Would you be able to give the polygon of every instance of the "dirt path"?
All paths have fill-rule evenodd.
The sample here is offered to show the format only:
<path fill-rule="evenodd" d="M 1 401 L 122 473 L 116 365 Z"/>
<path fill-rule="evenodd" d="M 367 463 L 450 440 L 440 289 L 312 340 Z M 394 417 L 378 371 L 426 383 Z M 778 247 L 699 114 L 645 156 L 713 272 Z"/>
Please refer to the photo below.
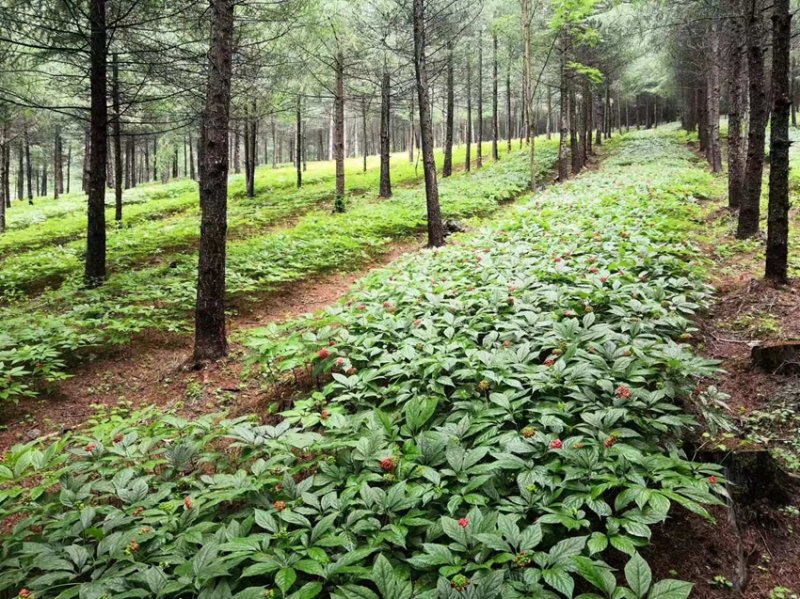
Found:
<path fill-rule="evenodd" d="M 235 405 L 236 413 L 256 408 L 265 401 L 265 395 L 256 382 L 243 381 L 241 376 L 244 348 L 233 343 L 229 358 L 198 372 L 184 367 L 193 349 L 191 336 L 151 333 L 118 350 L 103 352 L 93 361 L 78 368 L 71 378 L 36 398 L 4 407 L 0 420 L 0 454 L 16 443 L 28 441 L 43 435 L 65 432 L 87 421 L 95 412 L 97 405 L 139 408 L 151 404 L 176 409 L 187 416 L 208 412 Z M 417 239 L 394 244 L 362 269 L 348 273 L 331 273 L 315 279 L 288 285 L 243 306 L 240 313 L 229 320 L 229 338 L 235 339 L 238 332 L 272 323 L 278 323 L 333 305 L 362 277 L 408 253 L 421 250 L 423 242 Z"/>

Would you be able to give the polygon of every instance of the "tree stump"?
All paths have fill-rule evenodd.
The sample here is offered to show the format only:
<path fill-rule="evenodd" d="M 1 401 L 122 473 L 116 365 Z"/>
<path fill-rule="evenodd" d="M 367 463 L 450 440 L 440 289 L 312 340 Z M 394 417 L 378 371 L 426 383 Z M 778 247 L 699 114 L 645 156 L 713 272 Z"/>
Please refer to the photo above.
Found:
<path fill-rule="evenodd" d="M 764 371 L 775 374 L 796 374 L 800 373 L 800 341 L 787 341 L 783 342 L 773 342 L 761 344 L 752 348 L 751 353 L 751 361 L 758 368 Z"/>

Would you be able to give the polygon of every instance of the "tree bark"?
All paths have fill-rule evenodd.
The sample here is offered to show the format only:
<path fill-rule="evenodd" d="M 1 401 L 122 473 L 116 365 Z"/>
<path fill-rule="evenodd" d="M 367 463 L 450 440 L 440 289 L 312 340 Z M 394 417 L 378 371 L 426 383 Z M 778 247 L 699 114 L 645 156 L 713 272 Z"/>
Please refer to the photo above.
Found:
<path fill-rule="evenodd" d="M 569 176 L 568 138 L 569 117 L 568 96 L 566 67 L 567 55 L 567 51 L 566 32 L 562 36 L 563 43 L 560 66 L 560 138 L 558 162 L 559 181 L 564 182 Z"/>
<path fill-rule="evenodd" d="M 415 102 L 413 89 L 412 91 L 409 106 L 409 130 L 408 153 L 409 162 L 413 164 L 414 158 L 414 150 L 416 139 L 414 121 L 414 106 Z"/>
<path fill-rule="evenodd" d="M 24 199 L 24 144 L 22 140 L 19 141 L 18 148 L 17 182 L 17 199 L 21 201 Z"/>
<path fill-rule="evenodd" d="M 114 114 L 113 127 L 114 180 L 115 194 L 115 221 L 122 221 L 122 208 L 123 184 L 121 138 L 121 116 L 119 86 L 118 55 L 115 52 L 112 56 L 112 105 Z"/>
<path fill-rule="evenodd" d="M 302 187 L 302 98 L 299 93 L 296 100 L 296 183 L 298 188 Z"/>
<path fill-rule="evenodd" d="M 716 20 L 712 19 L 710 23 L 709 39 L 710 49 L 707 57 L 708 63 L 708 87 L 709 161 L 712 172 L 719 174 L 722 170 L 721 145 L 720 138 L 720 103 L 721 93 L 719 59 L 719 26 Z M 655 119 L 657 127 L 657 112 L 655 112 Z"/>
<path fill-rule="evenodd" d="M 743 136 L 742 123 L 747 110 L 747 69 L 745 27 L 743 17 L 735 14 L 730 21 L 729 30 L 731 35 L 730 44 L 731 52 L 729 68 L 730 72 L 730 100 L 728 146 L 728 191 L 729 207 L 733 209 L 739 209 L 744 186 L 744 173 L 746 161 L 746 140 Z M 737 13 L 741 10 L 743 4 L 742 0 L 732 0 L 733 13 Z"/>
<path fill-rule="evenodd" d="M 465 172 L 471 172 L 472 132 L 473 125 L 472 120 L 472 77 L 471 52 L 468 51 L 466 57 L 466 104 L 467 114 L 465 136 Z"/>
<path fill-rule="evenodd" d="M 63 153 L 61 131 L 61 126 L 57 124 L 55 130 L 53 162 L 54 182 L 54 199 L 58 199 L 60 195 L 64 193 L 63 170 Z"/>
<path fill-rule="evenodd" d="M 335 170 L 335 191 L 334 212 L 341 213 L 345 211 L 344 197 L 345 193 L 344 152 L 344 131 L 345 127 L 344 116 L 344 54 L 340 48 L 336 54 L 335 67 L 335 73 L 336 81 L 334 109 L 334 148 Z"/>
<path fill-rule="evenodd" d="M 90 120 L 90 152 L 88 182 L 87 248 L 85 262 L 85 282 L 88 287 L 98 286 L 106 278 L 106 244 L 105 199 L 107 152 L 107 132 L 108 122 L 107 99 L 107 51 L 106 0 L 91 0 L 90 11 L 91 40 L 90 47 L 90 79 L 91 97 Z"/>
<path fill-rule="evenodd" d="M 452 42 L 448 42 L 447 47 L 447 75 L 446 108 L 446 128 L 444 146 L 444 158 L 442 176 L 449 177 L 452 173 L 453 132 L 454 120 L 454 66 Z"/>
<path fill-rule="evenodd" d="M 222 358 L 227 352 L 225 313 L 226 244 L 227 226 L 227 196 L 229 121 L 232 67 L 231 63 L 235 0 L 211 0 L 212 17 L 207 90 L 202 132 L 202 160 L 200 194 L 201 212 L 201 234 L 198 268 L 197 300 L 195 314 L 194 362 L 199 363 Z"/>
<path fill-rule="evenodd" d="M 507 154 L 510 154 L 512 150 L 512 143 L 513 131 L 511 91 L 511 72 L 510 61 L 506 69 L 506 124 Z"/>
<path fill-rule="evenodd" d="M 477 82 L 477 134 L 476 163 L 476 168 L 480 169 L 483 163 L 482 156 L 483 128 L 483 83 L 482 70 L 483 64 L 482 39 L 482 32 L 480 32 L 478 39 L 478 59 Z"/>
<path fill-rule="evenodd" d="M 784 284 L 788 279 L 789 185 L 789 151 L 791 143 L 789 137 L 790 110 L 792 103 L 790 80 L 791 14 L 789 0 L 773 0 L 772 69 L 772 86 L 773 106 L 770 131 L 770 162 L 769 185 L 768 224 L 766 251 L 765 278 Z"/>
<path fill-rule="evenodd" d="M 194 144 L 191 132 L 188 135 L 189 155 L 190 178 L 197 181 L 197 175 L 195 167 L 194 152 Z M 147 151 L 147 147 L 145 143 L 145 152 Z"/>
<path fill-rule="evenodd" d="M 582 153 L 579 147 L 579 134 L 577 128 L 579 124 L 577 117 L 578 114 L 576 94 L 574 90 L 570 90 L 569 97 L 569 103 L 570 125 L 569 129 L 570 135 L 570 145 L 571 167 L 573 174 L 578 174 L 582 167 L 581 161 Z"/>
<path fill-rule="evenodd" d="M 381 87 L 381 111 L 380 134 L 380 173 L 379 196 L 383 198 L 388 198 L 392 196 L 390 170 L 390 103 L 391 99 L 390 80 L 390 75 L 388 70 L 384 70 Z"/>
<path fill-rule="evenodd" d="M 363 140 L 362 156 L 363 160 L 362 165 L 362 173 L 367 171 L 368 148 L 367 129 L 368 107 L 366 96 L 362 96 L 361 102 L 362 114 L 362 142 Z"/>
<path fill-rule="evenodd" d="M 536 185 L 535 132 L 535 122 L 533 111 L 534 84 L 532 74 L 532 61 L 531 14 L 530 0 L 523 0 L 522 5 L 523 33 L 523 52 L 524 56 L 523 83 L 524 108 L 523 112 L 524 120 L 527 126 L 526 132 L 529 142 L 529 190 L 535 191 Z"/>
<path fill-rule="evenodd" d="M 233 165 L 235 174 L 241 174 L 241 167 L 240 160 L 241 162 L 240 146 L 241 140 L 240 125 L 237 123 L 235 123 L 233 129 Z"/>
<path fill-rule="evenodd" d="M 492 112 L 492 156 L 495 161 L 499 160 L 499 151 L 498 147 L 499 127 L 498 94 L 498 41 L 496 32 L 493 32 L 493 70 L 492 75 L 493 89 Z"/>
<path fill-rule="evenodd" d="M 423 161 L 425 183 L 428 233 L 428 246 L 437 247 L 444 245 L 444 235 L 439 202 L 436 166 L 434 158 L 433 135 L 433 129 L 429 96 L 429 85 L 427 68 L 425 24 L 425 0 L 413 0 L 414 57 Z"/>
<path fill-rule="evenodd" d="M 745 187 L 741 202 L 736 237 L 743 240 L 758 233 L 760 213 L 760 201 L 763 171 L 765 135 L 765 129 L 768 117 L 767 93 L 764 72 L 764 56 L 762 16 L 763 0 L 749 0 L 749 10 L 747 16 L 747 31 L 750 111 L 747 157 L 745 171 Z"/>
<path fill-rule="evenodd" d="M 25 156 L 27 176 L 28 203 L 32 205 L 34 196 L 33 191 L 33 173 L 31 157 L 29 134 L 27 124 L 24 131 L 25 147 Z"/>

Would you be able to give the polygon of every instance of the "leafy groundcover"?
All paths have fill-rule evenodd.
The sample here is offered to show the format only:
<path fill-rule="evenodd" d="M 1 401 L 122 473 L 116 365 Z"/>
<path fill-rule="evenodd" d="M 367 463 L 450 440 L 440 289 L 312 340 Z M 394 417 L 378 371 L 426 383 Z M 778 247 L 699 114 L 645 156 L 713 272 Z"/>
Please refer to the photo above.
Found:
<path fill-rule="evenodd" d="M 317 391 L 293 404 L 274 427 L 212 415 L 190 422 L 149 410 L 128 416 L 103 414 L 89 431 L 45 447 L 32 444 L 12 449 L 0 467 L 0 514 L 8 530 L 0 539 L 0 590 L 7 597 L 161 597 L 219 599 L 269 597 L 361 599 L 558 597 L 678 599 L 690 596 L 691 584 L 675 580 L 656 581 L 638 551 L 673 508 L 708 516 L 704 505 L 717 504 L 724 493 L 716 467 L 689 462 L 679 442 L 692 420 L 677 405 L 713 367 L 681 343 L 691 329 L 687 318 L 702 306 L 709 292 L 691 259 L 696 251 L 684 241 L 695 211 L 693 194 L 705 194 L 712 181 L 673 138 L 644 135 L 626 140 L 601 169 L 540 195 L 490 228 L 403 261 L 369 278 L 346 304 L 282 330 L 266 329 L 250 335 L 254 366 L 267 378 L 306 371 L 321 384 Z"/>

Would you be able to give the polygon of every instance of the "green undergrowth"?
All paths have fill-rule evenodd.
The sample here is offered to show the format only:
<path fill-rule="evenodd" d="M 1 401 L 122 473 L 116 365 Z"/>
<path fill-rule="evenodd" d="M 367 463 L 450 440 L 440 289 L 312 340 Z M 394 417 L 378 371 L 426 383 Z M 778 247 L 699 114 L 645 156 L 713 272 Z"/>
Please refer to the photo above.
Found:
<path fill-rule="evenodd" d="M 709 295 L 685 232 L 696 228 L 696 200 L 710 180 L 673 136 L 636 135 L 620 143 L 600 169 L 542 193 L 489 226 L 439 249 L 418 253 L 368 277 L 345 303 L 279 329 L 272 327 L 249 334 L 253 373 L 269 381 L 306 370 L 319 385 L 266 425 L 249 418 L 228 420 L 218 414 L 187 421 L 149 409 L 132 415 L 101 414 L 90 427 L 49 445 L 33 443 L 10 450 L 0 471 L 5 481 L 0 513 L 14 524 L 0 546 L 0 587 L 11 597 L 25 586 L 38 597 L 194 597 L 209 599 L 272 597 L 353 599 L 474 598 L 686 599 L 692 585 L 678 580 L 656 580 L 640 551 L 647 547 L 652 528 L 680 508 L 708 517 L 705 505 L 718 504 L 724 492 L 717 467 L 689 462 L 679 441 L 694 421 L 677 406 L 714 367 L 681 342 Z"/>
<path fill-rule="evenodd" d="M 85 197 L 72 195 L 56 200 L 40 197 L 33 206 L 21 204 L 9 212 L 25 210 L 31 215 L 27 226 L 0 236 L 0 299 L 24 297 L 48 287 L 59 287 L 67 278 L 78 284 L 82 276 L 85 251 Z M 163 185 L 149 184 L 125 191 L 124 220 L 117 224 L 113 219 L 113 207 L 107 210 L 108 235 L 107 250 L 111 272 L 123 271 L 160 259 L 170 262 L 173 254 L 193 247 L 199 239 L 199 209 L 197 184 L 189 180 L 180 180 Z M 262 167 L 256 171 L 255 198 L 246 198 L 243 176 L 232 176 L 229 191 L 229 235 L 233 238 L 249 237 L 306 211 L 328 205 L 333 195 L 333 163 L 310 163 L 303 187 L 296 190 L 295 171 L 289 167 L 274 169 Z M 378 187 L 378 161 L 373 157 L 368 162 L 368 171 L 362 172 L 361 160 L 350 159 L 346 163 L 346 189 L 349 194 L 361 194 Z M 414 184 L 421 179 L 422 171 L 403 154 L 393 155 L 392 176 L 396 185 Z M 55 204 L 63 203 L 70 208 L 70 213 L 56 218 L 46 216 Z M 455 148 L 454 165 L 461 166 L 465 158 L 465 148 Z M 437 152 L 438 162 L 442 160 L 441 152 Z"/>
<path fill-rule="evenodd" d="M 70 363 L 80 359 L 81 353 L 91 348 L 126 344 L 134 334 L 147 330 L 186 332 L 196 293 L 196 254 L 195 250 L 165 256 L 152 266 L 115 273 L 100 289 L 84 290 L 77 278 L 35 298 L 22 298 L 0 310 L 0 319 L 5 324 L 0 334 L 0 400 L 35 395 L 37 384 L 57 381 L 66 377 Z M 333 215 L 328 210 L 307 212 L 294 226 L 232 241 L 228 245 L 227 279 L 229 296 L 246 302 L 248 294 L 265 291 L 333 269 L 352 270 L 387 248 L 390 243 L 414 236 L 425 228 L 425 201 L 422 189 L 397 186 L 392 200 L 378 200 L 374 195 L 353 197 L 346 215 Z M 525 153 L 517 153 L 470 175 L 459 175 L 440 182 L 442 213 L 447 218 L 464 218 L 488 215 L 526 189 L 529 169 Z M 544 144 L 539 154 L 540 178 L 544 177 L 555 162 L 556 143 Z"/>

